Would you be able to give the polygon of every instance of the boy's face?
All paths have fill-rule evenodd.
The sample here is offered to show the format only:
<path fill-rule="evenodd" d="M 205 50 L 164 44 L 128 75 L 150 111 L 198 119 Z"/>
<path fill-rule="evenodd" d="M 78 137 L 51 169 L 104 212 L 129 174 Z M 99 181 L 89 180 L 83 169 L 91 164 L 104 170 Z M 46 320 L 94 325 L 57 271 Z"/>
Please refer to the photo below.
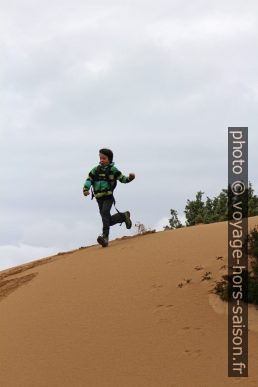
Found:
<path fill-rule="evenodd" d="M 109 164 L 109 160 L 107 156 L 101 153 L 99 153 L 100 160 L 100 164 L 103 165 L 107 165 Z"/>

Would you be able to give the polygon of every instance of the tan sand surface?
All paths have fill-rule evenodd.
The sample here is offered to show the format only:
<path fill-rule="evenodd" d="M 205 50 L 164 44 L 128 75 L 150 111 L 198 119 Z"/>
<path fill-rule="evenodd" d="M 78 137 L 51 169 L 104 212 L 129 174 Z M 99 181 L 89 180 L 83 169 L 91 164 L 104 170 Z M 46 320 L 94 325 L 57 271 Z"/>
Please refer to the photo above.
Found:
<path fill-rule="evenodd" d="M 227 378 L 227 305 L 210 292 L 215 282 L 225 271 L 222 266 L 227 264 L 227 222 L 200 225 L 111 241 L 108 249 L 96 245 L 36 261 L 0 272 L 0 387 L 120 387 L 223 386 L 258 386 L 258 310 L 250 306 L 249 343 L 249 378 Z M 248 226 L 253 228 L 258 222 L 258 217 L 251 217 Z M 212 273 L 211 279 L 202 281 L 202 276 L 207 271 Z"/>

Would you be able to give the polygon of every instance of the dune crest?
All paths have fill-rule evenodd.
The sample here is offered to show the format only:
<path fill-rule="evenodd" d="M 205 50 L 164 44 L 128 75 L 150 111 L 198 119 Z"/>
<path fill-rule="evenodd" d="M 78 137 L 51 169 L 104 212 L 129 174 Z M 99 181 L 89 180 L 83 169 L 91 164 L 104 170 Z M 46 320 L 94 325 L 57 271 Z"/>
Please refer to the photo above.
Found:
<path fill-rule="evenodd" d="M 227 222 L 222 222 L 154 233 L 142 236 L 121 238 L 111 241 L 108 249 L 95 245 L 35 261 L 0 272 L 0 339 L 1 385 L 9 387 L 72 387 L 115 387 L 228 386 L 240 385 L 247 386 L 258 386 L 258 322 L 258 311 L 253 307 L 249 307 L 249 378 L 227 378 L 227 305 L 211 292 L 215 283 L 226 270 L 227 258 Z M 258 217 L 251 217 L 249 221 L 249 228 L 258 223 Z"/>

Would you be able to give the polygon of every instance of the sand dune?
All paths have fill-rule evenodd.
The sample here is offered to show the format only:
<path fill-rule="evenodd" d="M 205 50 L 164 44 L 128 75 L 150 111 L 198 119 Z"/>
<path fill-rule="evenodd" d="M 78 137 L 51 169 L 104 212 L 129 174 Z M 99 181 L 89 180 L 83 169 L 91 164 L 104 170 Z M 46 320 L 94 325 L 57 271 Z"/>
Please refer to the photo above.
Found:
<path fill-rule="evenodd" d="M 6 387 L 144 387 L 201 386 L 258 386 L 258 311 L 251 307 L 249 330 L 249 378 L 227 378 L 227 324 L 226 305 L 209 292 L 226 269 L 222 267 L 227 264 L 227 222 L 197 226 L 111 241 L 109 247 L 105 249 L 96 245 L 36 261 L 0 272 L 0 385 Z M 248 219 L 250 228 L 258 223 L 258 217 Z M 211 272 L 211 279 L 202 281 L 204 272 Z"/>

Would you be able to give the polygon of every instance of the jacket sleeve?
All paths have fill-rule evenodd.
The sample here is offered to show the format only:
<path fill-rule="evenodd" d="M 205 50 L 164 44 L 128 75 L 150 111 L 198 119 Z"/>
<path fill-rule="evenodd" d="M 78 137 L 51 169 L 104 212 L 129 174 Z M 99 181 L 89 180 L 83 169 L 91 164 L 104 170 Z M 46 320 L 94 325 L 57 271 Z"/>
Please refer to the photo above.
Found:
<path fill-rule="evenodd" d="M 122 183 L 129 183 L 131 181 L 128 176 L 123 175 L 121 171 L 116 168 L 114 174 L 115 179 L 120 181 Z"/>
<path fill-rule="evenodd" d="M 89 190 L 93 182 L 95 173 L 96 173 L 96 167 L 94 167 L 89 173 L 85 181 L 83 188 L 83 190 Z"/>

